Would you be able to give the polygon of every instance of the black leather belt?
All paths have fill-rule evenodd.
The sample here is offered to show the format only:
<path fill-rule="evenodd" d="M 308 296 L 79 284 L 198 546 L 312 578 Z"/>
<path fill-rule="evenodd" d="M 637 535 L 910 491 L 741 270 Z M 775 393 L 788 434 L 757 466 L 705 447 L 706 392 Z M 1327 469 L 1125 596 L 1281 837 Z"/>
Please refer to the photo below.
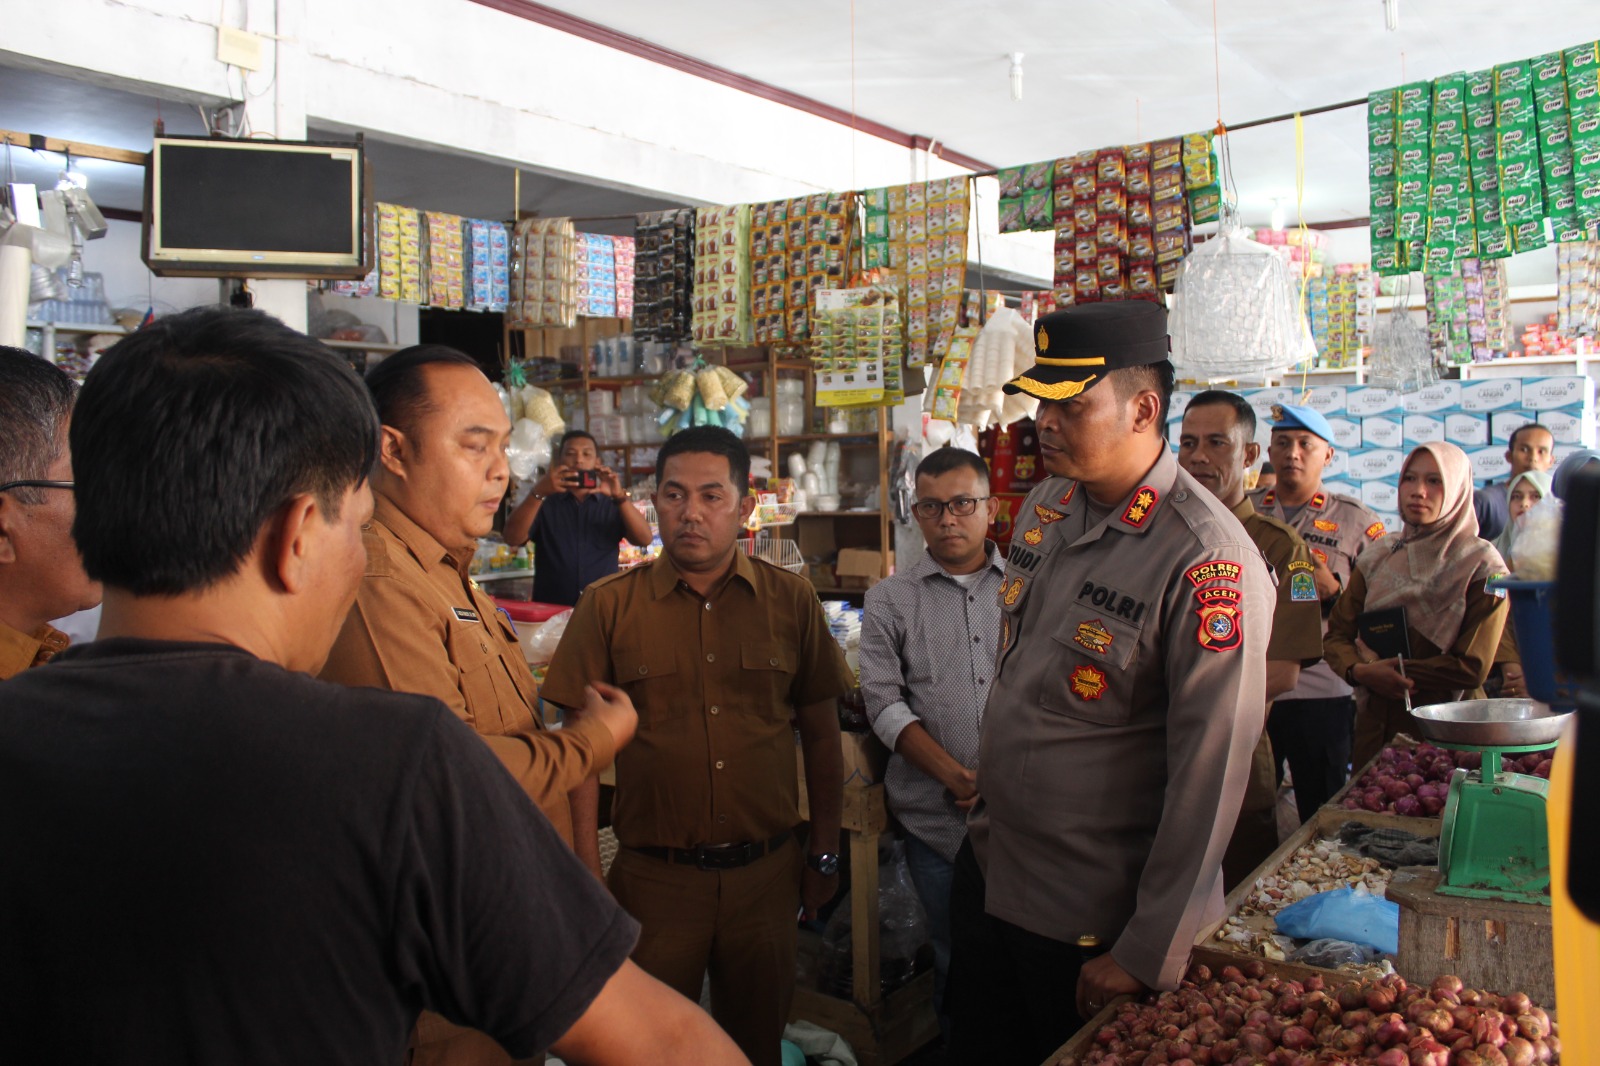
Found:
<path fill-rule="evenodd" d="M 786 831 L 765 842 L 747 842 L 681 849 L 655 846 L 634 847 L 629 849 L 643 855 L 677 864 L 691 865 L 703 870 L 730 870 L 744 867 L 779 849 L 794 836 L 792 831 Z"/>

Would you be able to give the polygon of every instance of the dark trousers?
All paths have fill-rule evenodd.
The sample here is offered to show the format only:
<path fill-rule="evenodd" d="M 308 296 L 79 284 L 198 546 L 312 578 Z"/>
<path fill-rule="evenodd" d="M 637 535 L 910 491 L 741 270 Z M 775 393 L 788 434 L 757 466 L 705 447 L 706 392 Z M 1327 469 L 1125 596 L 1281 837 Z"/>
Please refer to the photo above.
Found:
<path fill-rule="evenodd" d="M 1344 785 L 1350 763 L 1356 703 L 1351 696 L 1326 699 L 1278 700 L 1274 705 L 1266 727 L 1276 762 L 1278 782 L 1282 780 L 1282 761 L 1287 760 L 1293 783 L 1299 817 L 1303 824 Z"/>
<path fill-rule="evenodd" d="M 964 842 L 956 858 L 951 894 L 951 968 L 944 1002 L 951 1026 L 951 1062 L 989 1066 L 1037 1066 L 1085 1024 L 1075 1011 L 1077 980 L 1083 960 L 1078 947 L 1036 934 L 985 913 L 985 881 L 969 842 Z"/>

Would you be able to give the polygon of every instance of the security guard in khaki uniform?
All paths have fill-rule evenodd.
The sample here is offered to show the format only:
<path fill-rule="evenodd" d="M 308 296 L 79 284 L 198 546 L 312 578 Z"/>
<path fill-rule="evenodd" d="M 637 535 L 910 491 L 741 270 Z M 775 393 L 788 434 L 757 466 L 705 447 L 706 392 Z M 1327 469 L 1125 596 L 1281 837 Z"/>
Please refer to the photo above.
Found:
<path fill-rule="evenodd" d="M 997 669 L 986 705 L 977 786 L 983 801 L 969 820 L 969 840 L 958 855 L 952 894 L 953 959 L 948 993 L 954 1061 L 1035 1066 L 1113 995 L 1176 986 L 1201 925 L 1222 915 L 1221 859 L 1240 805 L 1266 705 L 1265 655 L 1274 607 L 1272 572 L 1229 510 L 1179 468 L 1164 439 L 1164 411 L 1173 386 L 1164 307 L 1132 300 L 1079 306 L 1041 318 L 1035 329 L 1037 364 L 1005 388 L 1041 398 L 1037 421 L 1043 464 L 1052 475 L 1028 495 L 1006 567 Z M 1079 946 L 1086 935 L 1110 950 L 1103 955 Z"/>
<path fill-rule="evenodd" d="M 1209 390 L 1193 397 L 1184 414 L 1179 445 L 1179 465 L 1230 508 L 1272 567 L 1278 582 L 1276 609 L 1267 654 L 1267 696 L 1270 701 L 1294 688 L 1302 669 L 1322 661 L 1321 616 L 1314 578 L 1315 567 L 1308 547 L 1299 535 L 1279 520 L 1257 513 L 1245 494 L 1244 473 L 1258 461 L 1260 448 L 1255 442 L 1256 414 L 1239 394 Z M 1223 864 L 1226 891 L 1244 881 L 1278 846 L 1276 814 L 1277 781 L 1270 739 L 1264 734 L 1255 748 L 1249 785 Z"/>
<path fill-rule="evenodd" d="M 1279 478 L 1273 488 L 1250 495 L 1256 510 L 1287 523 L 1307 542 L 1317 566 L 1315 579 L 1325 622 L 1340 591 L 1348 584 L 1356 559 L 1367 545 L 1384 536 L 1385 528 L 1374 512 L 1352 497 L 1324 490 L 1321 473 L 1334 454 L 1332 427 L 1320 413 L 1308 407 L 1276 405 L 1268 454 Z M 1342 786 L 1348 774 L 1356 706 L 1350 687 L 1323 663 L 1303 671 L 1295 688 L 1276 703 L 1267 727 L 1279 773 L 1286 759 L 1293 780 L 1298 812 L 1303 823 Z"/>

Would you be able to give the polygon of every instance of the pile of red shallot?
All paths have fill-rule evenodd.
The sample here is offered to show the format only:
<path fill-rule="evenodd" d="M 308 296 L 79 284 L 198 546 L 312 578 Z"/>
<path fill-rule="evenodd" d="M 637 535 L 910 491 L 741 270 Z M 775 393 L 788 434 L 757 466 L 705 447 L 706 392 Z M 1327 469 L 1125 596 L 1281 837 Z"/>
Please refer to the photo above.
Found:
<path fill-rule="evenodd" d="M 1481 767 L 1482 753 L 1457 751 L 1422 744 L 1414 749 L 1385 747 L 1374 765 L 1351 787 L 1341 804 L 1345 809 L 1392 813 L 1412 817 L 1438 817 L 1445 804 L 1450 776 L 1456 768 L 1475 770 Z M 1505 771 L 1549 778 L 1553 749 L 1517 756 L 1502 756 L 1502 767 Z"/>
<path fill-rule="evenodd" d="M 1194 965 L 1178 989 L 1119 1006 L 1113 1019 L 1095 1031 L 1091 1048 L 1076 1059 L 1063 1059 L 1060 1066 L 1249 1066 L 1318 1066 L 1335 1063 L 1367 1063 L 1379 1066 L 1529 1066 L 1559 1062 L 1559 1041 L 1549 1015 L 1520 992 L 1502 996 L 1465 988 L 1458 976 L 1440 976 L 1427 988 L 1412 986 L 1393 973 L 1381 979 L 1328 985 L 1315 975 L 1302 982 L 1269 975 L 1259 959 L 1239 968 L 1227 965 L 1215 977 L 1208 966 Z"/>

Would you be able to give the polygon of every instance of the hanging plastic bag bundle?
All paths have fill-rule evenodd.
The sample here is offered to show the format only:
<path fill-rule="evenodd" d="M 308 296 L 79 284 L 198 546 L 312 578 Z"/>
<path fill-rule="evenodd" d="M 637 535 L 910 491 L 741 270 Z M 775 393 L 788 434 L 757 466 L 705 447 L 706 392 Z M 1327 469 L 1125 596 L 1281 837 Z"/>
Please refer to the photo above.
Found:
<path fill-rule="evenodd" d="M 1414 320 L 1406 308 L 1410 291 L 1408 283 L 1400 289 L 1386 319 L 1374 329 L 1372 351 L 1367 370 L 1367 384 L 1400 392 L 1413 392 L 1436 382 L 1439 377 L 1426 333 Z"/>
<path fill-rule="evenodd" d="M 1285 369 L 1306 359 L 1306 332 L 1294 282 L 1286 262 L 1269 247 L 1250 239 L 1230 212 L 1225 211 L 1219 235 L 1197 247 L 1182 263 L 1174 287 L 1174 305 L 1169 323 L 1173 362 L 1183 376 L 1202 380 L 1259 374 Z"/>

